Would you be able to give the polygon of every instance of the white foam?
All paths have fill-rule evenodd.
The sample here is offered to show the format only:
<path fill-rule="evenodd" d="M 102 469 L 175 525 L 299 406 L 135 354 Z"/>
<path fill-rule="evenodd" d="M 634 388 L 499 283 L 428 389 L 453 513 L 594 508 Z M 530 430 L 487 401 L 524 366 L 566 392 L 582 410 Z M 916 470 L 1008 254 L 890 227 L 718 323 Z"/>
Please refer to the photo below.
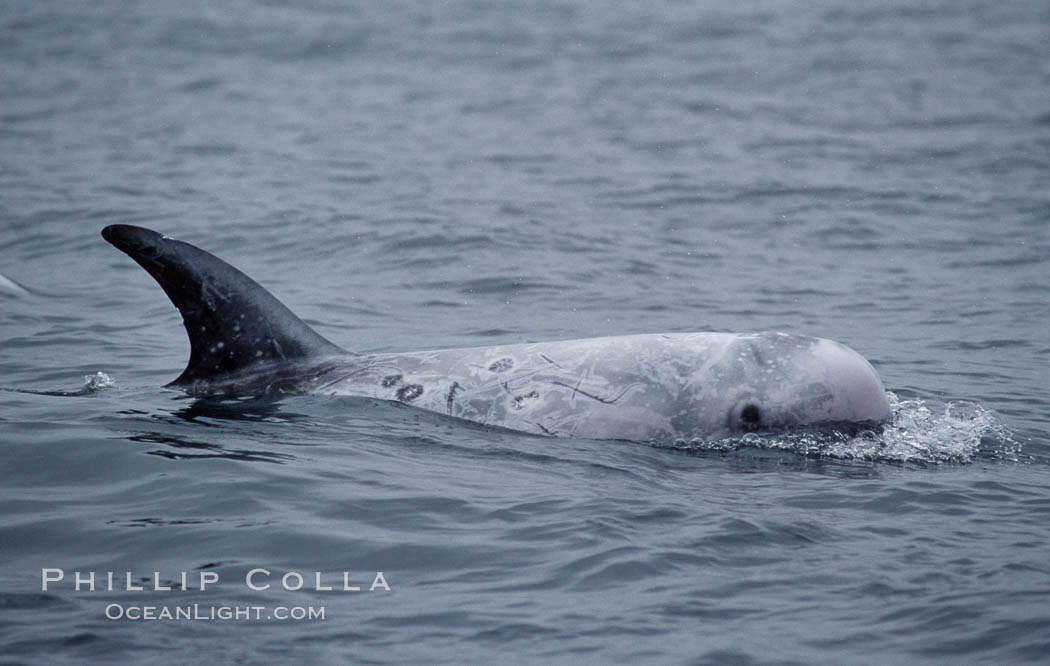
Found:
<path fill-rule="evenodd" d="M 998 414 L 975 403 L 962 401 L 949 402 L 941 409 L 932 409 L 921 399 L 901 400 L 894 393 L 886 391 L 893 417 L 879 430 L 864 430 L 853 432 L 831 428 L 815 428 L 785 433 L 759 435 L 754 433 L 707 442 L 701 441 L 677 442 L 675 447 L 697 450 L 730 451 L 748 447 L 775 450 L 786 450 L 802 455 L 858 460 L 931 464 L 972 462 L 983 449 L 985 454 L 998 460 L 1018 461 L 1021 447 Z"/>
<path fill-rule="evenodd" d="M 85 391 L 90 392 L 100 391 L 115 386 L 115 381 L 109 376 L 103 372 L 99 371 L 92 375 L 86 375 L 84 378 L 85 383 L 84 387 Z"/>

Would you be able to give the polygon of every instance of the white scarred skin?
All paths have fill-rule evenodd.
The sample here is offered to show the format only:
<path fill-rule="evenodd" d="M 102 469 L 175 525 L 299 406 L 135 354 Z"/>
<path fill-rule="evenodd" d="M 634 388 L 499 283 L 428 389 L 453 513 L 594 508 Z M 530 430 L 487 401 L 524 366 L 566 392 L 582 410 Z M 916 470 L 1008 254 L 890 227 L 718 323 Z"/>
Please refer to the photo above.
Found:
<path fill-rule="evenodd" d="M 476 422 L 549 436 L 647 441 L 713 438 L 751 430 L 767 430 L 827 422 L 883 421 L 890 417 L 890 409 L 881 380 L 868 362 L 854 351 L 834 341 L 776 333 L 676 333 L 595 338 L 569 341 L 390 354 L 358 355 L 327 369 L 308 389 L 314 394 L 359 395 L 405 402 L 417 407 Z"/>

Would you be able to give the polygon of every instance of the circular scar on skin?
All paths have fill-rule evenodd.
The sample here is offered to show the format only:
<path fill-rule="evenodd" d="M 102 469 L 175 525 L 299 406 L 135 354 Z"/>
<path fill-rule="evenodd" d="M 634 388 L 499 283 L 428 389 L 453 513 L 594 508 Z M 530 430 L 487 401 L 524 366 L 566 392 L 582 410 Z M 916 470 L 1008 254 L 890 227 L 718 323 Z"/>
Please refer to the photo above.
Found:
<path fill-rule="evenodd" d="M 409 402 L 419 397 L 423 392 L 423 387 L 418 384 L 409 384 L 398 389 L 397 394 L 398 401 Z"/>
<path fill-rule="evenodd" d="M 510 358 L 500 358 L 491 363 L 488 369 L 493 372 L 499 373 L 510 369 L 514 367 L 514 361 Z"/>

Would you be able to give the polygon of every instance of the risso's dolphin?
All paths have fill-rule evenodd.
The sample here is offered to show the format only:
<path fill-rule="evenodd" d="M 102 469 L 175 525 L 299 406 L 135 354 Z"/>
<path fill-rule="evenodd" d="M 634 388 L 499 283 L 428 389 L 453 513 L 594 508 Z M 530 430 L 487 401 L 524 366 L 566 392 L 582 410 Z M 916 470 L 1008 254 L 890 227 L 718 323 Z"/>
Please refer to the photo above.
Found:
<path fill-rule="evenodd" d="M 190 341 L 190 359 L 183 373 L 170 384 L 193 394 L 229 394 L 298 393 L 365 396 L 404 403 L 462 419 L 541 435 L 603 439 L 674 441 L 713 438 L 824 423 L 885 421 L 891 412 L 883 385 L 870 364 L 854 350 L 830 340 L 772 332 L 739 334 L 699 332 L 619 336 L 553 342 L 399 353 L 351 353 L 324 339 L 257 283 L 219 258 L 188 244 L 140 227 L 114 224 L 101 231 L 104 238 L 139 263 L 160 285 L 180 312 Z"/>

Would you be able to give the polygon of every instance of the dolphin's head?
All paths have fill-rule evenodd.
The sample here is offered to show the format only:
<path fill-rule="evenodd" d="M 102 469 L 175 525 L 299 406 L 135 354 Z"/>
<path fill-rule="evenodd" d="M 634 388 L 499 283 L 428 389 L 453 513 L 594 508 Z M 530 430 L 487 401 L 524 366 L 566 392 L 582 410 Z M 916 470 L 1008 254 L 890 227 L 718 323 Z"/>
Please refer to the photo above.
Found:
<path fill-rule="evenodd" d="M 877 422 L 889 419 L 891 411 L 882 382 L 872 366 L 858 353 L 839 343 L 823 339 L 775 333 L 739 335 L 729 346 L 724 360 L 727 370 L 726 375 L 734 379 L 731 387 L 728 383 L 722 386 L 719 409 L 724 413 L 726 430 L 732 433 L 780 429 L 825 423 L 860 422 Z"/>

